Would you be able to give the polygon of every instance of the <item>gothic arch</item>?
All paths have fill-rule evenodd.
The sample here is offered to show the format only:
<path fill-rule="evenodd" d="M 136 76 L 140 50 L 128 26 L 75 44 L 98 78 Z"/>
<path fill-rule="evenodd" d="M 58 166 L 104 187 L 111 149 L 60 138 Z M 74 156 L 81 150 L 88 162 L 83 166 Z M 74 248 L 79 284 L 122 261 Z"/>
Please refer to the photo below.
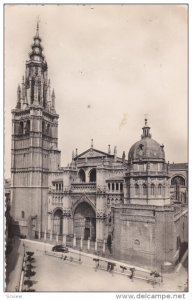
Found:
<path fill-rule="evenodd" d="M 94 204 L 89 199 L 86 195 L 84 195 L 73 205 L 72 210 L 72 217 L 74 217 L 74 214 L 76 209 L 78 205 L 84 202 L 90 205 L 95 212 L 96 210 L 96 208 Z"/>
<path fill-rule="evenodd" d="M 96 213 L 94 208 L 86 201 L 82 201 L 75 206 L 73 217 L 73 230 L 75 235 L 79 238 L 81 238 L 81 237 L 86 240 L 90 238 L 91 240 L 95 240 L 96 236 Z"/>

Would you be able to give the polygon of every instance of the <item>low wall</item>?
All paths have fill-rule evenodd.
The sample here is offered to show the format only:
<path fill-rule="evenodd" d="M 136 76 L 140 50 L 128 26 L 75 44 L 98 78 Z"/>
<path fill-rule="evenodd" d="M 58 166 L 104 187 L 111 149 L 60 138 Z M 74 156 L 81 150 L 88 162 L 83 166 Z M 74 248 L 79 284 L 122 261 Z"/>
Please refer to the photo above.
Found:
<path fill-rule="evenodd" d="M 10 268 L 9 273 L 7 272 L 6 276 L 8 276 L 7 280 L 6 289 L 7 292 L 14 292 L 19 291 L 20 282 L 21 278 L 23 263 L 24 255 L 24 251 L 23 242 L 21 241 L 17 241 L 19 244 L 17 248 L 15 244 L 15 246 L 10 254 L 10 256 L 8 259 L 8 264 L 7 269 Z"/>

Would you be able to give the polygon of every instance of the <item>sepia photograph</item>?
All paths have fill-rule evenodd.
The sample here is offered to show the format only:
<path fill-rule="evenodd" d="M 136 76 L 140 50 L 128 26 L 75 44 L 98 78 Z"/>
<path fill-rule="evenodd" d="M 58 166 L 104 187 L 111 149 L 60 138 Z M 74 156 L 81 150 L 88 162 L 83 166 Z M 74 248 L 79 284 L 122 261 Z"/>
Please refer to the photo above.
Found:
<path fill-rule="evenodd" d="M 188 291 L 188 101 L 188 4 L 4 4 L 4 155 L 4 293 L 41 292 L 126 292 L 145 293 L 182 292 L 184 296 Z"/>

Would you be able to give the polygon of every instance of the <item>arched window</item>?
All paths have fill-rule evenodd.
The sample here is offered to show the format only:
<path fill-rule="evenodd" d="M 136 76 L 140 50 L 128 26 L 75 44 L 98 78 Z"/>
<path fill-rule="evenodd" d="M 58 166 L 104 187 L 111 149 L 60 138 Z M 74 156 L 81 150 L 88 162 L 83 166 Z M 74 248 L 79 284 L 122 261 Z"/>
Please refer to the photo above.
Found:
<path fill-rule="evenodd" d="M 151 184 L 151 195 L 154 195 L 155 193 L 155 185 L 153 184 Z"/>
<path fill-rule="evenodd" d="M 183 177 L 179 176 L 174 176 L 176 177 L 173 177 L 171 181 L 171 185 L 175 185 L 178 186 L 176 185 L 185 186 L 185 181 Z"/>
<path fill-rule="evenodd" d="M 85 173 L 83 169 L 82 168 L 79 172 L 78 177 L 79 175 L 80 182 L 85 182 Z"/>
<path fill-rule="evenodd" d="M 139 185 L 137 184 L 135 184 L 135 194 L 138 195 L 139 195 Z"/>
<path fill-rule="evenodd" d="M 112 191 L 114 191 L 114 183 L 112 183 Z"/>
<path fill-rule="evenodd" d="M 175 194 L 174 196 L 175 200 L 179 201 L 179 203 L 182 199 L 181 190 L 180 188 L 184 186 L 185 186 L 185 179 L 183 177 L 179 176 L 174 176 L 176 177 L 173 177 L 171 181 L 171 185 L 174 186 L 174 194 Z"/>
<path fill-rule="evenodd" d="M 25 218 L 25 214 L 23 210 L 21 213 L 21 217 L 24 219 Z"/>
<path fill-rule="evenodd" d="M 146 197 L 147 193 L 147 185 L 145 184 L 143 184 L 143 195 L 145 195 Z"/>
<path fill-rule="evenodd" d="M 110 190 L 110 183 L 108 183 L 108 190 Z"/>
<path fill-rule="evenodd" d="M 119 183 L 116 183 L 116 190 L 119 190 Z"/>
<path fill-rule="evenodd" d="M 95 168 L 91 170 L 89 175 L 90 177 L 90 182 L 96 182 L 96 169 Z"/>
<path fill-rule="evenodd" d="M 158 187 L 158 195 L 161 195 L 162 193 L 162 184 L 159 184 Z"/>
<path fill-rule="evenodd" d="M 134 242 L 134 244 L 139 246 L 140 244 L 140 242 L 137 238 Z"/>
<path fill-rule="evenodd" d="M 120 183 L 120 191 L 123 191 L 123 183 Z"/>

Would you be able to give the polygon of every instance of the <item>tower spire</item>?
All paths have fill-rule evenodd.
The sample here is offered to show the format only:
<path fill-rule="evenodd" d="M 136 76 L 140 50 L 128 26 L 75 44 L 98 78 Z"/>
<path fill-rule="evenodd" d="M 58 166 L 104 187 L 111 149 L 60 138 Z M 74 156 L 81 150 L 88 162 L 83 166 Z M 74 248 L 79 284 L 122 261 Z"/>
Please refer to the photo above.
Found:
<path fill-rule="evenodd" d="M 114 161 L 116 161 L 117 157 L 117 146 L 114 146 Z"/>
<path fill-rule="evenodd" d="M 39 17 L 38 17 L 36 29 L 36 37 L 40 38 L 39 37 L 39 25 L 40 21 Z"/>
<path fill-rule="evenodd" d="M 55 109 L 55 93 L 53 88 L 52 93 L 52 108 Z"/>
<path fill-rule="evenodd" d="M 108 154 L 112 154 L 111 153 L 110 143 L 108 146 Z"/>

